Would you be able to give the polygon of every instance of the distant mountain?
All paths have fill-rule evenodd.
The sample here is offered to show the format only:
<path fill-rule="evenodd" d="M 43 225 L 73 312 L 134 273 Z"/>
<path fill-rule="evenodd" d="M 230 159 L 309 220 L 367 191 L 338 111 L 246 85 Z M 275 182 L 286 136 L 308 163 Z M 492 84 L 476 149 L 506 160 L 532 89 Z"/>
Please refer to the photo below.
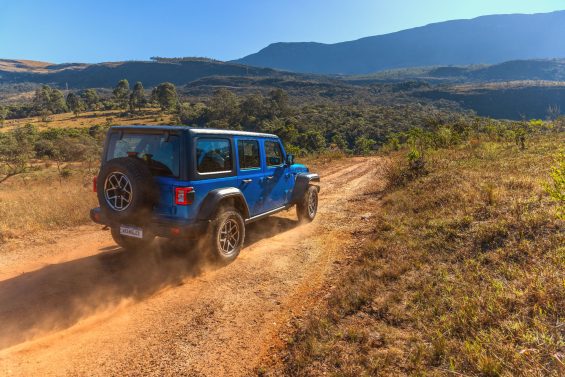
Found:
<path fill-rule="evenodd" d="M 520 14 L 484 16 L 469 20 L 456 20 L 432 24 L 389 34 L 364 38 L 358 40 L 333 44 L 311 43 L 275 43 L 254 54 L 245 57 L 235 62 L 260 67 L 266 67 L 290 71 L 324 74 L 364 74 L 389 69 L 409 67 L 484 64 L 494 64 L 512 60 L 558 58 L 565 58 L 565 11 L 527 15 Z"/>
<path fill-rule="evenodd" d="M 498 64 L 477 69 L 471 69 L 461 72 L 463 76 L 471 80 L 478 81 L 500 81 L 523 80 L 537 80 L 560 81 L 565 81 L 565 59 L 556 59 L 552 60 L 525 60 L 511 61 Z M 432 75 L 439 75 L 440 72 L 436 70 L 431 72 Z"/>
<path fill-rule="evenodd" d="M 52 85 L 73 88 L 109 88 L 115 86 L 120 79 L 126 78 L 132 84 L 137 81 L 142 81 L 146 87 L 151 87 L 167 81 L 179 85 L 184 85 L 190 82 L 201 78 L 213 76 L 272 77 L 282 77 L 285 73 L 266 68 L 250 67 L 235 63 L 226 63 L 208 59 L 193 58 L 169 59 L 160 58 L 153 61 L 133 61 L 92 64 L 70 63 L 57 65 L 48 63 L 23 60 L 14 60 L 0 59 L 0 84 L 9 84 L 26 82 Z"/>
<path fill-rule="evenodd" d="M 536 60 L 517 60 L 491 65 L 453 66 L 422 67 L 387 70 L 371 74 L 342 77 L 342 79 L 351 83 L 362 84 L 369 84 L 375 82 L 392 82 L 417 80 L 433 83 L 489 82 L 514 81 L 556 81 L 565 82 L 565 59 L 538 59 Z"/>
<path fill-rule="evenodd" d="M 13 72 L 19 72 L 38 71 L 36 72 L 45 71 L 46 67 L 54 65 L 51 63 L 28 60 L 20 60 L 4 59 L 0 59 L 0 71 Z"/>
<path fill-rule="evenodd" d="M 453 101 L 459 104 L 463 108 L 475 111 L 477 115 L 501 119 L 545 119 L 549 114 L 550 107 L 557 109 L 565 109 L 565 85 L 557 83 L 536 82 L 514 82 L 510 83 L 490 84 L 473 84 L 449 85 L 426 88 L 410 93 L 411 97 L 422 98 L 434 101 L 442 100 Z"/>

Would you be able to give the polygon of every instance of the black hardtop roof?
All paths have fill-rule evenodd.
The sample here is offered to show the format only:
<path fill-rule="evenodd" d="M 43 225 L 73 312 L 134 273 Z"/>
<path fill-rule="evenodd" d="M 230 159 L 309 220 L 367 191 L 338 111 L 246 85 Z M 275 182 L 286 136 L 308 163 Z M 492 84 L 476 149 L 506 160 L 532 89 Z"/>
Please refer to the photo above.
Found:
<path fill-rule="evenodd" d="M 112 126 L 110 130 L 130 130 L 149 131 L 153 130 L 162 131 L 188 131 L 192 135 L 205 135 L 248 136 L 255 137 L 274 138 L 278 138 L 278 136 L 273 134 L 262 133 L 223 129 L 201 128 L 196 128 L 185 126 L 163 125 L 130 125 L 126 126 Z"/>

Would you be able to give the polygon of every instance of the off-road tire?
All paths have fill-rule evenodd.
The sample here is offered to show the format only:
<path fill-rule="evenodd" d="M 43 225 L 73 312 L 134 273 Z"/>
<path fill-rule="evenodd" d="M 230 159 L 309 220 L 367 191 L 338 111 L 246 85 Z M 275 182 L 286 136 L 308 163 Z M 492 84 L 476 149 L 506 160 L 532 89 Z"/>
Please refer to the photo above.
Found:
<path fill-rule="evenodd" d="M 240 212 L 233 208 L 229 207 L 219 209 L 215 219 L 210 223 L 208 233 L 208 246 L 210 255 L 214 261 L 220 264 L 226 264 L 230 263 L 237 258 L 243 246 L 245 238 L 245 222 Z M 238 233 L 237 239 L 231 238 L 236 233 L 231 233 L 231 237 L 227 232 L 230 226 L 237 228 L 233 231 Z M 229 242 L 225 240 L 229 235 Z"/>
<path fill-rule="evenodd" d="M 120 234 L 119 227 L 111 227 L 111 234 L 116 244 L 128 251 L 136 251 L 145 249 L 152 243 L 155 238 L 155 236 L 144 231 L 144 237 L 140 239 L 124 236 Z"/>
<path fill-rule="evenodd" d="M 297 204 L 297 215 L 300 222 L 312 222 L 317 214 L 318 204 L 318 189 L 315 185 L 310 185 L 304 194 L 301 200 Z"/>
<path fill-rule="evenodd" d="M 129 224 L 142 225 L 150 219 L 153 207 L 157 201 L 158 194 L 158 190 L 150 170 L 144 162 L 138 159 L 131 157 L 123 157 L 110 160 L 104 164 L 98 176 L 97 183 L 97 192 L 98 198 L 103 215 L 111 221 L 117 223 L 125 223 Z M 107 201 L 105 195 L 105 189 L 106 181 L 112 174 L 116 173 L 125 175 L 131 184 L 131 200 L 128 206 L 123 210 L 115 210 Z"/>

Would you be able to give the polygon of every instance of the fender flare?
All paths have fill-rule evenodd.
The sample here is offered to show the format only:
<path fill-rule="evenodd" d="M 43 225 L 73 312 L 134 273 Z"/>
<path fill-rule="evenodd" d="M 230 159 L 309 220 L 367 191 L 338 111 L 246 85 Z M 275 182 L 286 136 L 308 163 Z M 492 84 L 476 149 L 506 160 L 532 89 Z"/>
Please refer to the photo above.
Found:
<path fill-rule="evenodd" d="M 314 173 L 298 173 L 296 177 L 295 183 L 291 198 L 291 202 L 294 204 L 298 203 L 302 198 L 304 194 L 310 185 L 314 182 L 320 182 L 320 178 L 318 174 Z M 319 192 L 321 187 L 315 186 Z"/>
<path fill-rule="evenodd" d="M 198 212 L 198 220 L 213 220 L 220 203 L 225 199 L 232 198 L 240 205 L 243 218 L 245 219 L 249 218 L 249 210 L 248 205 L 242 192 L 238 188 L 232 187 L 227 187 L 213 190 L 209 192 L 202 202 Z"/>

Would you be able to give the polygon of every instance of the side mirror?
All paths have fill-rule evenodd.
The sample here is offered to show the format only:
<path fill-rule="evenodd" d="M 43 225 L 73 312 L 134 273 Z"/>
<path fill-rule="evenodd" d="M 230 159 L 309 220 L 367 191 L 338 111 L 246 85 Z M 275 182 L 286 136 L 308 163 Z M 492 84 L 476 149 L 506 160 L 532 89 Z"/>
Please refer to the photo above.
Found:
<path fill-rule="evenodd" d="M 294 164 L 294 155 L 290 154 L 289 153 L 286 157 L 286 163 L 289 167 L 290 166 Z"/>

